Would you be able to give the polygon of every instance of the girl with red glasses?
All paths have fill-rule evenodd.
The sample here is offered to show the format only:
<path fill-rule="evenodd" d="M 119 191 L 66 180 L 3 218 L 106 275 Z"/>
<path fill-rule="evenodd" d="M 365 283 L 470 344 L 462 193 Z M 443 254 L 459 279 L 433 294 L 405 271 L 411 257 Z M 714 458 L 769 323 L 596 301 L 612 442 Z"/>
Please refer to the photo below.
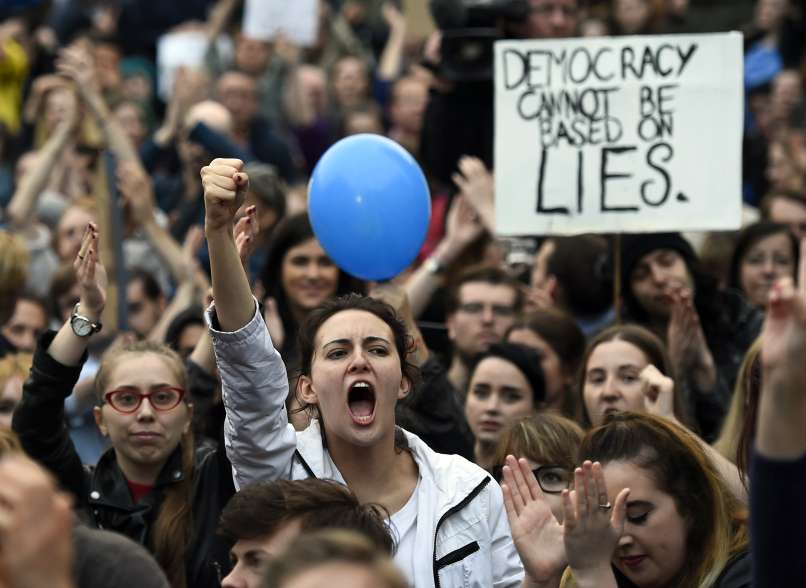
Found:
<path fill-rule="evenodd" d="M 82 295 L 70 318 L 57 333 L 45 334 L 35 353 L 31 376 L 24 385 L 23 396 L 12 423 L 27 453 L 47 467 L 74 496 L 77 509 L 96 526 L 122 533 L 150 549 L 174 587 L 219 587 L 218 576 L 228 568 L 228 548 L 215 534 L 218 515 L 234 491 L 230 464 L 222 448 L 195 449 L 192 429 L 193 405 L 185 392 L 188 384 L 183 360 L 165 345 L 144 341 L 111 349 L 103 357 L 95 382 L 97 405 L 93 410 L 100 431 L 110 439 L 112 446 L 93 467 L 83 466 L 64 425 L 63 403 L 80 375 L 90 337 L 101 328 L 99 323 L 106 299 L 106 274 L 98 259 L 98 231 L 92 223 L 87 229 L 74 264 Z"/>

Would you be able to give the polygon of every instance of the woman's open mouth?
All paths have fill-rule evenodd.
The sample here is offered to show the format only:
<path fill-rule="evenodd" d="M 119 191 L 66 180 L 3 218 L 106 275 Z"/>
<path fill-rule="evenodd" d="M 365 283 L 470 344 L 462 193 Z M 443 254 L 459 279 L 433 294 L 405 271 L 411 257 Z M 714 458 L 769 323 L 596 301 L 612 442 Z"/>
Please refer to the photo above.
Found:
<path fill-rule="evenodd" d="M 356 424 L 363 425 L 368 425 L 374 422 L 376 401 L 374 387 L 367 382 L 359 381 L 351 385 L 348 394 L 348 409 L 352 419 Z"/>

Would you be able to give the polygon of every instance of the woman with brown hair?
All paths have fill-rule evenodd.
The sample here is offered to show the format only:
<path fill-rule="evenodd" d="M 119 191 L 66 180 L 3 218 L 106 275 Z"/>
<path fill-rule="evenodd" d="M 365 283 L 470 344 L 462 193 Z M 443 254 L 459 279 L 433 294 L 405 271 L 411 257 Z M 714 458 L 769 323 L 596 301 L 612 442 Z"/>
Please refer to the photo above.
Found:
<path fill-rule="evenodd" d="M 46 333 L 36 351 L 31 372 L 12 422 L 26 452 L 47 467 L 74 496 L 76 507 L 92 525 L 122 533 L 150 549 L 175 588 L 219 586 L 219 573 L 228 566 L 228 546 L 214 535 L 219 513 L 234 492 L 230 465 L 223 449 L 195 448 L 191 424 L 194 407 L 185 392 L 188 384 L 184 364 L 177 354 L 163 345 L 147 342 L 113 348 L 103 356 L 95 382 L 98 403 L 93 412 L 101 433 L 110 438 L 112 446 L 92 468 L 83 466 L 64 425 L 64 399 L 71 394 L 85 360 L 90 337 L 101 329 L 100 319 L 106 300 L 106 274 L 98 259 L 98 231 L 89 224 L 74 263 L 81 294 L 70 318 L 57 333 Z"/>
<path fill-rule="evenodd" d="M 580 423 L 586 428 L 603 424 L 612 415 L 626 411 L 651 414 L 683 427 L 691 428 L 689 419 L 671 373 L 664 345 L 656 336 L 646 329 L 636 325 L 619 325 L 607 329 L 590 342 L 583 360 L 577 392 L 581 407 Z M 722 475 L 725 482 L 739 499 L 746 500 L 746 491 L 735 465 L 726 459 L 703 440 L 695 435 L 702 448 L 709 456 Z"/>
<path fill-rule="evenodd" d="M 585 337 L 573 317 L 561 311 L 553 309 L 542 309 L 531 314 L 516 320 L 510 328 L 506 336 L 507 341 L 526 345 L 535 349 L 541 357 L 541 366 L 544 374 L 546 387 L 545 400 L 541 409 L 552 410 L 571 418 L 577 417 L 577 401 L 572 389 L 585 349 Z"/>
<path fill-rule="evenodd" d="M 543 496 L 525 461 L 507 457 L 504 492 L 514 536 L 527 570 L 538 585 L 556 585 L 561 573 L 563 587 L 577 586 L 659 588 L 734 588 L 751 586 L 746 512 L 727 488 L 697 439 L 682 427 L 655 416 L 625 413 L 612 416 L 605 424 L 590 431 L 582 441 L 579 458 L 584 464 L 575 471 L 575 490 L 563 492 L 564 524 L 537 517 L 546 507 Z M 552 534 L 563 537 L 564 550 L 545 553 L 538 539 Z"/>
<path fill-rule="evenodd" d="M 495 465 L 492 469 L 492 475 L 500 484 L 503 480 L 503 465 L 508 455 L 513 455 L 520 459 L 525 459 L 529 467 L 534 474 L 543 493 L 551 508 L 551 512 L 558 521 L 562 521 L 562 491 L 570 487 L 577 462 L 577 455 L 584 432 L 574 421 L 555 414 L 547 413 L 538 413 L 521 420 L 508 429 L 500 440 L 496 453 Z"/>

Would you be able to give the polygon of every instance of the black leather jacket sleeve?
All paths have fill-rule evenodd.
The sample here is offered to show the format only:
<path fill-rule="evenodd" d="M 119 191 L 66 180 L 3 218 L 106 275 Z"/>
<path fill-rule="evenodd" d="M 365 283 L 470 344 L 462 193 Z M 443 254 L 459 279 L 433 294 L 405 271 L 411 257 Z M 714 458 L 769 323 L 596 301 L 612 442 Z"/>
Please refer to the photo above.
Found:
<path fill-rule="evenodd" d="M 64 401 L 71 393 L 79 377 L 86 353 L 79 366 L 66 366 L 58 362 L 46 352 L 55 335 L 55 331 L 48 331 L 41 336 L 36 349 L 30 374 L 23 386 L 22 398 L 14 413 L 12 427 L 19 437 L 26 453 L 53 473 L 65 490 L 71 491 L 76 497 L 82 497 L 86 478 L 83 466 L 67 430 L 64 415 Z"/>

